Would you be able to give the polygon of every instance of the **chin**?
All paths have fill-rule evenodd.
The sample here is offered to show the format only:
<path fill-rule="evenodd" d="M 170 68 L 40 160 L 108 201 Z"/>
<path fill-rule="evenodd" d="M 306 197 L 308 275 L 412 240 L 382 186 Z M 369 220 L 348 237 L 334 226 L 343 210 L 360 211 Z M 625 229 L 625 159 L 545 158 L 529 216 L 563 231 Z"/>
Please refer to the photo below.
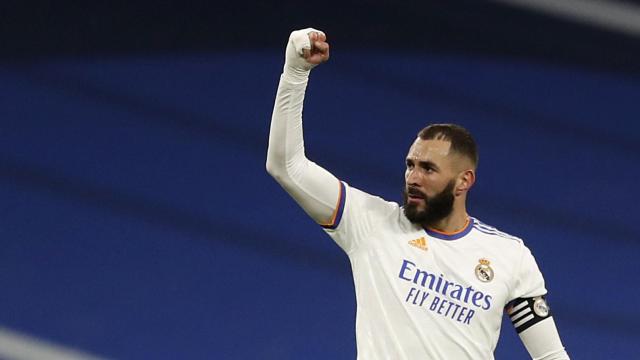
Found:
<path fill-rule="evenodd" d="M 406 204 L 408 205 L 405 205 L 403 211 L 406 218 L 412 223 L 422 223 L 426 213 L 424 209 L 422 209 L 418 208 L 418 206 L 411 204 Z"/>

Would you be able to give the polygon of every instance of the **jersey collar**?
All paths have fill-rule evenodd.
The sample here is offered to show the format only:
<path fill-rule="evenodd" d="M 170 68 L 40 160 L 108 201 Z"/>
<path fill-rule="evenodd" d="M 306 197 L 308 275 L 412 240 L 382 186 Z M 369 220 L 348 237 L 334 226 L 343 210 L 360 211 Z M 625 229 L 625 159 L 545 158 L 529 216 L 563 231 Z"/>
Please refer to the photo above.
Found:
<path fill-rule="evenodd" d="M 429 236 L 439 239 L 444 240 L 456 240 L 461 238 L 468 234 L 472 230 L 473 226 L 473 222 L 469 216 L 463 228 L 453 232 L 444 232 L 430 228 L 424 227 L 424 229 Z"/>

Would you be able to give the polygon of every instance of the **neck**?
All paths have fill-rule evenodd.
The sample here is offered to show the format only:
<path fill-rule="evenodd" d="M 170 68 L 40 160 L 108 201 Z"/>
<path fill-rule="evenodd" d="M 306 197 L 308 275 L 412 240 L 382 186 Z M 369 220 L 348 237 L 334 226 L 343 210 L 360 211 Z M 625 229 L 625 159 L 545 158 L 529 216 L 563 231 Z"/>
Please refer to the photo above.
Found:
<path fill-rule="evenodd" d="M 430 224 L 425 224 L 425 227 L 431 229 L 436 230 L 441 232 L 450 233 L 456 232 L 463 229 L 467 223 L 469 217 L 464 206 L 460 206 L 458 207 L 454 206 L 452 212 L 446 217 L 434 223 Z"/>

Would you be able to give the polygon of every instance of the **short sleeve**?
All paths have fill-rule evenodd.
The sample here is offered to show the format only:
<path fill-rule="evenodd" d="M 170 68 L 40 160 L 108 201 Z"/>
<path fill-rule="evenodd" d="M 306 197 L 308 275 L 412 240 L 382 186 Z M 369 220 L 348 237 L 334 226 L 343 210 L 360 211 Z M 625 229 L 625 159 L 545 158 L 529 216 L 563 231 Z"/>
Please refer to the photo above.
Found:
<path fill-rule="evenodd" d="M 340 198 L 336 206 L 336 210 L 330 223 L 322 225 L 326 233 L 348 254 L 360 246 L 366 239 L 371 230 L 386 216 L 399 207 L 396 203 L 386 201 L 380 197 L 372 195 L 358 189 L 349 186 L 347 183 L 341 182 Z"/>
<path fill-rule="evenodd" d="M 522 243 L 521 258 L 520 263 L 517 271 L 515 275 L 514 284 L 511 295 L 509 300 L 534 297 L 544 295 L 547 293 L 543 276 L 540 271 L 538 266 L 530 250 Z"/>

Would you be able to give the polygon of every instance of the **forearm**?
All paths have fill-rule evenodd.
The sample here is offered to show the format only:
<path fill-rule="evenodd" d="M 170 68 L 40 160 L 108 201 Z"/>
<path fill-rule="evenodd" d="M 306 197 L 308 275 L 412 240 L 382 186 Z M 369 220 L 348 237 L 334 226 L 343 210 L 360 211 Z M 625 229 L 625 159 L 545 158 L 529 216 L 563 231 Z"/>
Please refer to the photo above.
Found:
<path fill-rule="evenodd" d="M 569 358 L 563 346 L 549 307 L 544 296 L 537 296 L 530 298 L 519 298 L 514 300 L 507 306 L 506 311 L 520 338 L 533 360 L 568 360 Z"/>
<path fill-rule="evenodd" d="M 552 317 L 549 317 L 524 331 L 519 334 L 522 341 L 533 360 L 569 360 L 569 357 L 564 348 L 561 341 L 554 321 Z"/>

